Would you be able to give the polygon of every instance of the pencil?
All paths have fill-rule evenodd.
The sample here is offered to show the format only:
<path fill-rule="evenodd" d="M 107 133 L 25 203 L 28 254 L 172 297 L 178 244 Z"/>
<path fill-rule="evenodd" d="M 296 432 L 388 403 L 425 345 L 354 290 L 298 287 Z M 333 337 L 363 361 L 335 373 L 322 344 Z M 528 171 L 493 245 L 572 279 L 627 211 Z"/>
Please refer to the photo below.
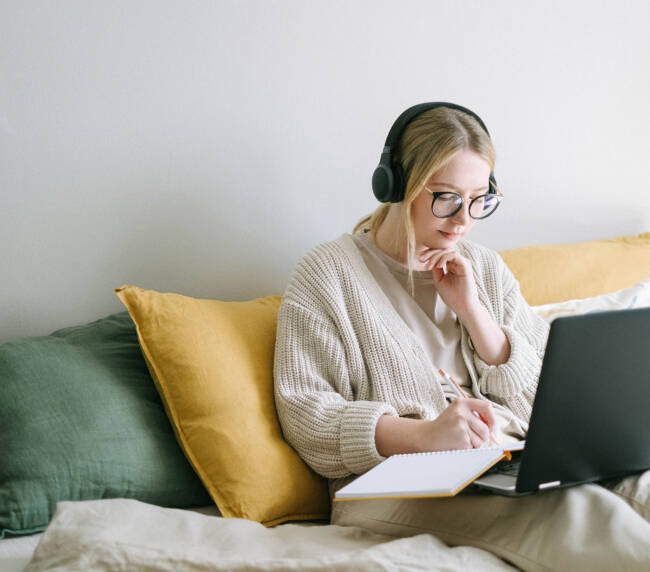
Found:
<path fill-rule="evenodd" d="M 468 398 L 468 395 L 456 381 L 453 377 L 449 376 L 443 369 L 439 369 L 439 372 L 448 383 L 456 395 L 461 398 Z M 489 434 L 490 438 L 495 445 L 500 446 L 499 442 L 496 439 L 492 431 L 490 429 Z M 473 411 L 473 414 L 487 424 L 485 420 L 481 417 L 477 411 Z"/>

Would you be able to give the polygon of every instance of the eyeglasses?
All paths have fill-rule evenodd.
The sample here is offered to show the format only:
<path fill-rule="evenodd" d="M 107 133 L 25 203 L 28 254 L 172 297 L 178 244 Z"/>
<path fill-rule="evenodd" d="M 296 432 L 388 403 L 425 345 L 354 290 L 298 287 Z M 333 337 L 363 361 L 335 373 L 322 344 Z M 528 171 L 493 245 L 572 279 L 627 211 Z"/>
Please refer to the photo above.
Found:
<path fill-rule="evenodd" d="M 455 192 L 439 192 L 433 191 L 425 186 L 424 189 L 431 194 L 433 198 L 431 206 L 432 214 L 438 218 L 449 218 L 459 212 L 463 206 L 465 201 L 461 195 Z M 469 214 L 471 218 L 478 220 L 486 218 L 495 212 L 503 198 L 503 196 L 499 189 L 490 180 L 490 185 L 496 190 L 498 194 L 489 193 L 478 196 L 471 200 L 469 204 Z"/>

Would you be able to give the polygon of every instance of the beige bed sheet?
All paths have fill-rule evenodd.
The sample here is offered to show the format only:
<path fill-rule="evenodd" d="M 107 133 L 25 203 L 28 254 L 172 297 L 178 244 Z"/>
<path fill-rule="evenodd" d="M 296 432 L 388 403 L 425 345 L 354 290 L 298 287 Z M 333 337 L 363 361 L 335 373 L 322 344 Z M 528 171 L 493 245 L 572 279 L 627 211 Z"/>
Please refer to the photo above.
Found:
<path fill-rule="evenodd" d="M 286 570 L 315 571 L 435 570 L 458 571 L 474 570 L 491 571 L 514 570 L 511 566 L 488 552 L 472 547 L 449 547 L 429 533 L 406 538 L 398 538 L 377 534 L 355 526 L 324 525 L 287 523 L 271 528 L 243 519 L 227 519 L 184 510 L 163 508 L 128 499 L 58 503 L 54 518 L 40 540 L 33 559 L 26 570 L 32 572 L 55 569 L 103 571 L 136 570 L 146 572 L 186 570 L 190 572 L 233 570 L 271 571 Z"/>

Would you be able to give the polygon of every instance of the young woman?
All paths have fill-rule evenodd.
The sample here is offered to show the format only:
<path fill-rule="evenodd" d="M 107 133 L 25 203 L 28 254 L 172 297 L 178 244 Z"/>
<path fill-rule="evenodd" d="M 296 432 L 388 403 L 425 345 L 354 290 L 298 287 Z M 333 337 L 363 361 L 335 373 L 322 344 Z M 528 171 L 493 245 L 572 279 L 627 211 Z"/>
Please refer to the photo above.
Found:
<path fill-rule="evenodd" d="M 518 283 L 496 252 L 465 239 L 474 225 L 495 212 L 502 198 L 494 177 L 495 152 L 485 125 L 472 111 L 454 104 L 434 103 L 411 107 L 398 118 L 389 135 L 381 162 L 373 177 L 373 191 L 383 203 L 372 215 L 361 220 L 354 232 L 316 247 L 301 260 L 287 288 L 279 313 L 275 362 L 275 399 L 285 438 L 314 470 L 329 479 L 330 495 L 392 454 L 481 447 L 493 435 L 502 442 L 525 438 L 549 326 L 534 313 L 522 297 Z M 334 503 L 331 523 L 363 526 L 382 533 L 402 536 L 430 532 L 451 545 L 471 545 L 489 550 L 524 569 L 646 569 L 650 564 L 650 472 L 611 484 L 610 489 L 592 484 L 521 498 L 466 492 L 449 499 L 391 499 Z M 440 367 L 457 380 L 471 398 L 456 398 L 439 372 Z"/>

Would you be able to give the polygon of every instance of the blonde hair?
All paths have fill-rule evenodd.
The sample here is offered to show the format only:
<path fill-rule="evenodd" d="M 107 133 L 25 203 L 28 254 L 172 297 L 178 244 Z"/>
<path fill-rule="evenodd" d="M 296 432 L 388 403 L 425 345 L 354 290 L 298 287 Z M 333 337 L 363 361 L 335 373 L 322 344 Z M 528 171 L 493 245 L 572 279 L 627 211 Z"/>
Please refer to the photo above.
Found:
<path fill-rule="evenodd" d="M 422 113 L 409 123 L 400 138 L 392 161 L 401 163 L 406 184 L 403 206 L 402 228 L 406 235 L 407 243 L 407 261 L 409 269 L 409 284 L 413 290 L 412 265 L 415 248 L 415 234 L 411 214 L 411 206 L 413 202 L 424 189 L 424 185 L 435 173 L 446 165 L 458 151 L 469 149 L 484 157 L 493 171 L 496 158 L 496 153 L 489 136 L 474 117 L 459 110 L 446 107 L 438 107 Z M 360 220 L 356 225 L 353 232 L 363 229 L 368 229 L 373 238 L 386 217 L 392 203 L 382 203 L 374 212 Z"/>

